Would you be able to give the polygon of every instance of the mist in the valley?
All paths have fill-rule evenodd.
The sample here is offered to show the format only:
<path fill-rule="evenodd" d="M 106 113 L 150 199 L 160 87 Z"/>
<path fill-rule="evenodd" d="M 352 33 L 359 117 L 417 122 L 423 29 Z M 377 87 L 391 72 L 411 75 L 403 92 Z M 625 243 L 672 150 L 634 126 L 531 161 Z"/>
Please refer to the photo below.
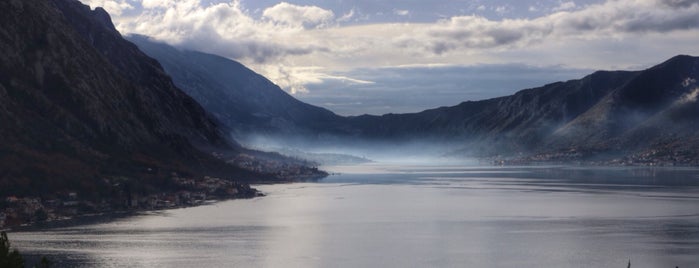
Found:
<path fill-rule="evenodd" d="M 522 111 L 517 122 L 509 113 L 498 113 L 487 120 L 462 122 L 456 125 L 471 124 L 463 129 L 447 131 L 437 128 L 433 129 L 418 117 L 403 118 L 400 124 L 390 124 L 391 117 L 375 121 L 370 125 L 377 129 L 362 130 L 360 124 L 354 131 L 320 130 L 288 129 L 283 133 L 275 133 L 271 130 L 235 134 L 234 138 L 248 148 L 272 152 L 325 165 L 357 164 L 371 162 L 427 165 L 432 164 L 490 164 L 503 161 L 516 164 L 541 163 L 603 164 L 608 163 L 623 164 L 637 162 L 657 164 L 675 164 L 676 158 L 651 158 L 649 153 L 677 150 L 674 140 L 689 136 L 696 131 L 694 119 L 699 107 L 697 103 L 698 89 L 695 80 L 688 80 L 669 91 L 673 94 L 660 95 L 651 88 L 640 88 L 641 92 L 625 90 L 616 93 L 620 98 L 604 97 L 590 98 L 587 104 L 577 109 L 561 110 L 547 108 L 531 100 L 516 107 Z"/>
<path fill-rule="evenodd" d="M 368 163 L 372 162 L 429 165 L 450 164 L 478 164 L 478 159 L 466 157 L 455 157 L 452 153 L 464 145 L 453 141 L 441 141 L 422 139 L 409 139 L 392 141 L 342 136 L 314 136 L 310 137 L 294 136 L 282 136 L 256 133 L 254 134 L 242 135 L 235 137 L 241 144 L 249 148 L 262 151 L 277 152 L 283 155 L 311 161 L 323 165 L 344 165 Z"/>

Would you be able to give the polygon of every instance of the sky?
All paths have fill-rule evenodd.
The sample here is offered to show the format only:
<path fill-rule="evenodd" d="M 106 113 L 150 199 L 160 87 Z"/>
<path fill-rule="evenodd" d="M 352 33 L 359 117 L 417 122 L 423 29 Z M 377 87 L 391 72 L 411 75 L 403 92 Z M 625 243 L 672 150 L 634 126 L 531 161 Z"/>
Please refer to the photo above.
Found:
<path fill-rule="evenodd" d="M 521 0 L 515 1 L 493 0 L 355 0 L 291 0 L 286 2 L 265 0 L 81 0 L 92 7 L 102 6 L 110 13 L 118 30 L 123 34 L 142 34 L 179 47 L 216 54 L 239 61 L 273 81 L 296 98 L 347 115 L 415 112 L 430 108 L 454 105 L 466 100 L 479 100 L 512 94 L 519 90 L 582 77 L 596 70 L 637 70 L 649 67 L 679 54 L 699 55 L 699 0 Z"/>

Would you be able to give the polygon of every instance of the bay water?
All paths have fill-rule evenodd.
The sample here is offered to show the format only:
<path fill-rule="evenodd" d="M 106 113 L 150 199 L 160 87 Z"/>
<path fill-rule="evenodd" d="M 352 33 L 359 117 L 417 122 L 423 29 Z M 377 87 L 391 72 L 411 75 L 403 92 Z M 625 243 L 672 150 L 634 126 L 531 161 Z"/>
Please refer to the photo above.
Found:
<path fill-rule="evenodd" d="M 316 182 L 254 186 L 265 193 L 265 197 L 217 202 L 203 206 L 151 212 L 112 220 L 65 227 L 9 233 L 12 244 L 29 257 L 47 256 L 59 267 L 625 267 L 630 260 L 633 267 L 699 267 L 699 169 L 684 168 L 543 166 L 529 167 L 506 167 L 465 165 L 374 164 L 323 167 L 334 174 Z"/>

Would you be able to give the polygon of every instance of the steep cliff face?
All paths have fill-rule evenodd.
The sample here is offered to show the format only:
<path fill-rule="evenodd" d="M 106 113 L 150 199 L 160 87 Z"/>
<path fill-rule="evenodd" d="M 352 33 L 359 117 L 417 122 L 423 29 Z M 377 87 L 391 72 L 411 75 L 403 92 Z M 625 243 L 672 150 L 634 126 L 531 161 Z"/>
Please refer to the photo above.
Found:
<path fill-rule="evenodd" d="M 149 90 L 136 90 L 133 97 L 137 103 L 144 103 L 136 113 L 138 117 L 151 119 L 153 125 L 148 127 L 155 131 L 178 133 L 196 142 L 222 145 L 226 143 L 219 126 L 207 116 L 203 108 L 190 97 L 175 86 L 171 79 L 163 70 L 157 61 L 147 56 L 134 45 L 121 37 L 112 24 L 108 14 L 102 8 L 97 8 L 93 11 L 78 1 L 54 1 L 54 3 L 63 14 L 69 24 L 86 42 L 97 50 L 116 70 L 118 74 L 136 86 L 147 88 Z"/>
<path fill-rule="evenodd" d="M 0 106 L 0 189 L 32 189 L 38 191 L 44 189 L 97 189 L 103 175 L 128 175 L 157 172 L 161 175 L 174 171 L 195 174 L 239 174 L 240 170 L 212 157 L 209 151 L 202 150 L 234 151 L 240 149 L 235 143 L 227 139 L 220 127 L 194 100 L 176 88 L 157 62 L 139 51 L 136 46 L 124 40 L 114 28 L 106 12 L 101 9 L 91 10 L 76 0 L 10 0 L 0 2 L 0 26 Z"/>

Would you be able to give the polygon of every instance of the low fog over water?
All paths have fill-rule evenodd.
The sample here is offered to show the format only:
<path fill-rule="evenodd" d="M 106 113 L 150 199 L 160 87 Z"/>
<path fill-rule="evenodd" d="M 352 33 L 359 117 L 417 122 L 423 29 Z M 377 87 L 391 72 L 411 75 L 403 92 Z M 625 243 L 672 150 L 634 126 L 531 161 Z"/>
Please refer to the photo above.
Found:
<path fill-rule="evenodd" d="M 350 157 L 329 163 L 332 165 L 357 164 L 352 158 L 360 158 L 370 162 L 405 164 L 478 164 L 478 159 L 460 156 L 451 158 L 450 153 L 463 148 L 463 144 L 452 141 L 432 141 L 425 139 L 417 139 L 398 141 L 385 141 L 346 137 L 324 137 L 313 139 L 308 139 L 301 137 L 291 138 L 287 137 L 283 138 L 260 135 L 250 135 L 238 138 L 243 145 L 257 150 L 279 152 L 286 155 L 302 158 L 309 156 L 303 153 L 326 155 L 338 155 Z"/>

